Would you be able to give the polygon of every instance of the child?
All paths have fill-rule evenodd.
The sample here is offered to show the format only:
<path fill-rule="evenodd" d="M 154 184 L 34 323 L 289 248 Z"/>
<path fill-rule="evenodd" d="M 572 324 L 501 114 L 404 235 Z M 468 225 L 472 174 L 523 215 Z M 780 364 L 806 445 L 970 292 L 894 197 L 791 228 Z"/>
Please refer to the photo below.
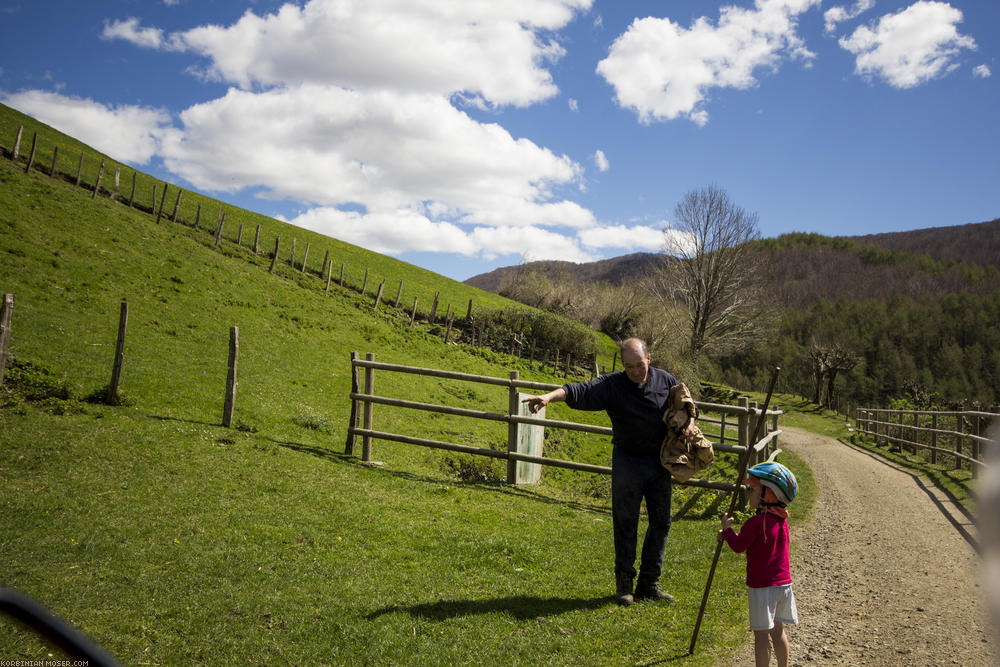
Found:
<path fill-rule="evenodd" d="M 722 529 L 718 534 L 718 540 L 724 540 L 736 553 L 747 553 L 746 580 L 748 591 L 751 628 L 754 632 L 755 646 L 755 664 L 759 667 L 766 667 L 770 660 L 769 636 L 774 645 L 774 651 L 779 667 L 788 667 L 789 645 L 784 629 L 784 623 L 798 624 L 798 620 L 789 567 L 789 532 L 787 522 L 788 513 L 785 507 L 796 495 L 797 485 L 794 475 L 783 465 L 769 461 L 749 468 L 746 483 L 750 485 L 748 504 L 759 512 L 744 524 L 738 534 L 731 529 L 733 518 L 727 514 L 722 514 Z"/>

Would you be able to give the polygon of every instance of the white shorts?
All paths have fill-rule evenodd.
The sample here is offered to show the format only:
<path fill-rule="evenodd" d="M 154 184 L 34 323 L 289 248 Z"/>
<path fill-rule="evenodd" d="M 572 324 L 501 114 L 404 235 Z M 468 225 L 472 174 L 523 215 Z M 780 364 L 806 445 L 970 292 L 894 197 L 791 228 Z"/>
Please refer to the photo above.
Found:
<path fill-rule="evenodd" d="M 798 624 L 797 610 L 791 584 L 761 588 L 748 588 L 750 627 L 753 631 L 769 630 L 773 629 L 775 621 L 785 624 Z"/>

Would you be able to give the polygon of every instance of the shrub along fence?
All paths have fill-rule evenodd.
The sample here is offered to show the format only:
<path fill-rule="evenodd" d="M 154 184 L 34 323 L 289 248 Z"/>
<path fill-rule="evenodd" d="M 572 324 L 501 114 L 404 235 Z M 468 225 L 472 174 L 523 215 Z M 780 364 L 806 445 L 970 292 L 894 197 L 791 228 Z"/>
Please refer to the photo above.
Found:
<path fill-rule="evenodd" d="M 985 466 L 983 459 L 985 445 L 990 444 L 991 440 L 983 436 L 1000 415 L 993 412 L 965 411 L 900 410 L 873 408 L 857 408 L 856 427 L 860 433 L 874 437 L 878 446 L 891 445 L 893 451 L 909 450 L 913 454 L 919 449 L 928 451 L 930 463 L 938 464 L 939 457 L 953 460 L 955 469 L 961 469 L 965 461 L 974 477 L 978 476 L 979 468 Z"/>
<path fill-rule="evenodd" d="M 392 311 L 396 316 L 408 319 L 410 327 L 419 322 L 448 342 L 461 342 L 524 358 L 572 377 L 595 377 L 600 371 L 594 346 L 582 344 L 582 336 L 565 330 L 572 327 L 564 321 L 547 323 L 548 335 L 530 336 L 506 324 L 503 317 L 482 309 L 473 312 L 473 300 L 469 298 L 464 318 L 451 303 L 442 304 L 439 290 L 431 295 L 425 290 L 413 295 L 408 314 L 404 303 L 404 280 L 398 280 L 393 300 L 388 278 L 377 279 L 367 267 L 348 267 L 343 261 L 335 272 L 336 259 L 327 248 L 321 266 L 309 263 L 310 252 L 318 257 L 310 242 L 299 244 L 299 239 L 275 236 L 272 251 L 259 223 L 251 230 L 227 220 L 232 212 L 221 204 L 203 212 L 203 203 L 211 201 L 197 193 L 190 193 L 164 182 L 158 182 L 134 170 L 123 178 L 122 165 L 110 164 L 102 157 L 99 165 L 81 149 L 78 161 L 71 159 L 67 147 L 52 146 L 50 161 L 46 148 L 40 145 L 38 133 L 33 133 L 30 150 L 25 158 L 21 149 L 23 126 L 19 126 L 13 145 L 6 155 L 15 163 L 24 160 L 26 174 L 32 169 L 90 191 L 92 199 L 101 196 L 151 215 L 157 224 L 167 221 L 208 233 L 214 247 L 220 247 L 225 240 L 257 257 L 270 258 L 269 271 L 293 279 L 306 275 L 318 277 L 328 293 L 334 282 L 340 288 L 374 299 L 373 311 Z M 85 176 L 96 169 L 93 185 Z M 561 337 L 551 331 L 563 331 Z"/>
<path fill-rule="evenodd" d="M 363 361 L 356 351 L 351 356 L 352 373 L 351 414 L 345 447 L 345 454 L 354 454 L 357 436 L 362 437 L 362 461 L 372 463 L 373 440 L 403 443 L 507 460 L 507 483 L 515 484 L 519 482 L 518 462 L 558 467 L 601 474 L 610 474 L 611 467 L 543 457 L 540 451 L 527 452 L 525 442 L 541 439 L 540 429 L 548 427 L 606 435 L 611 435 L 611 428 L 567 421 L 548 420 L 541 411 L 537 417 L 528 415 L 522 401 L 525 395 L 519 390 L 549 391 L 562 385 L 521 380 L 518 371 L 511 371 L 508 379 L 377 362 L 370 352 Z M 485 448 L 431 440 L 378 430 L 374 426 L 374 404 L 507 423 L 508 427 L 506 447 L 502 449 Z M 378 396 L 374 390 L 376 370 L 441 378 L 508 388 L 508 412 L 500 413 Z M 747 397 L 740 397 L 738 406 L 698 402 L 700 423 L 713 425 L 713 429 L 703 429 L 717 452 L 741 454 L 752 448 L 752 455 L 748 465 L 773 457 L 777 452 L 779 410 L 767 410 L 770 420 L 760 441 L 751 444 L 751 417 L 761 414 L 756 404 L 751 405 Z M 737 488 L 734 483 L 691 478 L 685 485 L 732 492 Z M 707 418 L 703 413 L 718 414 L 719 418 Z"/>

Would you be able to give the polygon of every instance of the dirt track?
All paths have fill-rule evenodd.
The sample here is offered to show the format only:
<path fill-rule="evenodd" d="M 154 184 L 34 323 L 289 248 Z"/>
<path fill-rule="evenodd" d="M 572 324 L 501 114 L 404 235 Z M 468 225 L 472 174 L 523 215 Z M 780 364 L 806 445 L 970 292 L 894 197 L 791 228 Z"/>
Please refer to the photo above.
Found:
<path fill-rule="evenodd" d="M 812 467 L 818 489 L 817 503 L 810 523 L 792 528 L 792 572 L 801 625 L 788 628 L 792 665 L 952 665 L 973 666 L 998 664 L 985 611 L 973 521 L 933 485 L 881 458 L 831 439 L 786 427 L 779 447 L 796 453 Z M 734 664 L 753 665 L 753 642 L 748 630 L 747 647 L 735 657 Z"/>

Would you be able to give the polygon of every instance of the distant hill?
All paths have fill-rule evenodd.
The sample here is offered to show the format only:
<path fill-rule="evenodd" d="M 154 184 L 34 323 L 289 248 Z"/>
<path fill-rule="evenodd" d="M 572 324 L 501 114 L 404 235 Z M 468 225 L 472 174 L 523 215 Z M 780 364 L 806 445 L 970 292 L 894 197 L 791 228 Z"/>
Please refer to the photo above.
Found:
<path fill-rule="evenodd" d="M 1000 218 L 991 221 L 953 226 L 921 229 L 904 232 L 869 235 L 854 237 L 858 241 L 875 245 L 888 249 L 928 255 L 936 260 L 952 260 L 958 262 L 969 262 L 1000 269 Z"/>
<path fill-rule="evenodd" d="M 589 283 L 607 283 L 619 285 L 648 272 L 650 266 L 660 259 L 660 255 L 653 253 L 633 253 L 627 255 L 586 263 L 576 263 L 565 261 L 539 261 L 501 268 L 469 278 L 464 283 L 490 292 L 497 293 L 505 281 L 512 278 L 522 271 L 537 271 L 552 277 L 566 275 L 576 282 Z"/>
<path fill-rule="evenodd" d="M 770 291 L 782 305 L 804 308 L 819 300 L 888 298 L 896 294 L 915 296 L 930 293 L 986 292 L 1000 288 L 1000 222 L 1000 218 L 987 222 L 874 235 L 847 237 L 829 237 L 816 234 L 789 234 L 759 242 L 760 249 L 771 254 Z M 619 285 L 653 270 L 662 256 L 656 253 L 634 253 L 590 263 L 576 263 L 561 261 L 540 261 L 505 267 L 469 278 L 465 283 L 487 291 L 498 292 L 505 282 L 524 271 L 536 271 L 551 278 L 586 285 L 600 283 Z"/>

